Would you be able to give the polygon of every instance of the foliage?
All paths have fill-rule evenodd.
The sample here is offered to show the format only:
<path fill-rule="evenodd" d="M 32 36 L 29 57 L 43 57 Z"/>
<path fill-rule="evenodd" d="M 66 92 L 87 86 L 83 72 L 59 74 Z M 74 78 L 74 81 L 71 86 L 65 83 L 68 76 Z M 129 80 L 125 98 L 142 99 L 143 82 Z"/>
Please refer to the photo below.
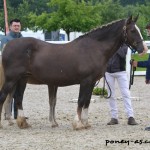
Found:
<path fill-rule="evenodd" d="M 5 26 L 4 18 L 4 14 L 3 10 L 0 14 L 0 31 L 4 31 L 4 24 Z"/>
<path fill-rule="evenodd" d="M 75 31 L 80 31 L 85 32 L 93 28 L 99 24 L 100 22 L 100 17 L 99 13 L 98 6 L 94 6 L 90 3 L 87 3 L 83 1 L 79 3 L 76 2 L 72 0 L 51 0 L 48 4 L 48 5 L 51 9 L 54 12 L 50 13 L 45 13 L 45 12 L 38 16 L 35 14 L 30 14 L 31 22 L 35 22 L 35 25 L 44 29 L 48 31 L 51 31 L 59 29 L 63 29 L 67 34 L 69 40 L 69 33 Z"/>
<path fill-rule="evenodd" d="M 14 18 L 19 18 L 21 20 L 22 28 L 23 30 L 27 30 L 25 29 L 29 26 L 28 23 L 29 22 L 28 13 L 30 12 L 29 3 L 27 1 L 23 0 L 23 3 L 20 3 L 15 11 L 14 12 L 12 8 L 11 7 L 8 15 L 9 16 L 9 20 L 13 19 Z"/>
<path fill-rule="evenodd" d="M 123 8 L 120 4 L 119 1 L 116 1 L 114 4 L 113 0 L 102 0 L 102 2 L 100 4 L 100 14 L 102 18 L 101 23 L 102 24 L 107 24 L 109 22 L 120 19 L 124 17 L 123 14 Z M 118 12 L 120 13 L 117 13 Z"/>
<path fill-rule="evenodd" d="M 134 5 L 138 3 L 140 4 L 144 4 L 145 2 L 145 0 L 120 0 L 120 2 L 123 6 L 130 5 Z"/>
<path fill-rule="evenodd" d="M 107 90 L 102 88 L 97 87 L 93 89 L 93 95 L 104 95 L 102 94 L 107 95 L 108 95 Z"/>
<path fill-rule="evenodd" d="M 22 24 L 22 29 L 25 30 L 28 28 L 34 28 L 35 24 L 29 22 L 30 19 L 29 16 L 30 13 L 33 12 L 37 14 L 41 14 L 44 11 L 50 12 L 50 11 L 46 4 L 48 4 L 46 3 L 50 1 L 48 0 L 37 0 L 39 1 L 35 0 L 7 0 L 7 4 L 8 18 L 8 22 L 13 18 L 19 18 L 21 20 Z M 0 16 L 0 30 L 4 31 L 4 15 L 3 4 L 0 0 L 0 7 L 1 11 Z"/>
<path fill-rule="evenodd" d="M 8 0 L 7 6 L 8 16 L 8 23 L 11 19 L 18 18 L 21 20 L 22 25 L 22 29 L 25 30 L 28 26 L 28 21 L 29 23 L 28 18 L 28 14 L 30 10 L 29 9 L 29 5 L 27 1 L 25 0 L 23 0 L 21 4 L 21 0 L 20 3 L 18 3 L 17 7 L 13 7 L 9 4 L 11 4 Z M 3 10 L 0 16 L 0 25 L 2 31 L 4 31 L 4 12 Z M 12 4 L 15 5 L 16 4 L 14 0 Z M 16 1 L 19 2 L 19 1 L 20 0 Z M 2 18 L 3 21 L 1 21 Z"/>
<path fill-rule="evenodd" d="M 44 31 L 52 31 L 60 29 L 64 29 L 69 37 L 69 33 L 73 31 L 86 32 L 95 27 L 104 24 L 106 24 L 114 20 L 125 18 L 132 14 L 135 16 L 138 14 L 140 15 L 137 24 L 140 28 L 144 39 L 148 39 L 147 38 L 145 27 L 148 22 L 150 22 L 150 1 L 148 0 L 91 0 L 37 0 L 7 0 L 8 18 L 8 22 L 13 18 L 20 18 L 22 23 L 22 29 L 24 30 L 28 28 L 35 30 L 41 29 Z M 0 1 L 0 30 L 4 31 L 4 18 L 3 1 Z"/>
<path fill-rule="evenodd" d="M 149 18 L 150 14 L 150 10 L 149 12 L 150 8 L 150 2 L 147 1 L 145 5 L 136 5 L 136 6 L 138 9 L 138 11 L 140 15 L 140 19 L 138 20 L 138 24 L 141 30 L 143 36 L 146 41 L 148 39 L 146 29 L 145 31 L 145 27 L 149 22 L 150 24 L 150 16 Z"/>
<path fill-rule="evenodd" d="M 42 14 L 44 12 L 50 13 L 51 11 L 52 10 L 48 7 L 47 3 L 51 0 L 27 0 L 27 1 L 30 5 L 30 11 L 36 13 L 38 15 Z"/>

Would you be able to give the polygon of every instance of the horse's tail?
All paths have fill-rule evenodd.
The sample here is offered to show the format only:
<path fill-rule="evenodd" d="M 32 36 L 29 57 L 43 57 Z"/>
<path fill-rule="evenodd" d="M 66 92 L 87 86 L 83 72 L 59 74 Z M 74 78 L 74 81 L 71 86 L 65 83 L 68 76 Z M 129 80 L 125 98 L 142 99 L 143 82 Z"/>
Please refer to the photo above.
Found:
<path fill-rule="evenodd" d="M 5 78 L 4 75 L 4 70 L 2 64 L 2 56 L 0 54 L 0 89 L 1 89 L 4 83 Z"/>

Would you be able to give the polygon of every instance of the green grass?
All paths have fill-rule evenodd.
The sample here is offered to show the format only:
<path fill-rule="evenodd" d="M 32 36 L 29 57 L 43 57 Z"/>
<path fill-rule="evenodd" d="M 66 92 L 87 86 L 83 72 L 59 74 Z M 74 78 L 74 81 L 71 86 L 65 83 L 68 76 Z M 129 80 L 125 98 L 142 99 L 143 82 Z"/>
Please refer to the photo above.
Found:
<path fill-rule="evenodd" d="M 132 54 L 131 58 L 137 61 L 144 61 L 148 60 L 149 54 L 146 54 L 142 56 L 140 56 L 137 54 Z M 145 71 L 147 69 L 138 67 L 137 66 L 136 71 Z"/>
<path fill-rule="evenodd" d="M 96 87 L 93 89 L 93 93 L 92 93 L 93 95 L 103 95 L 104 94 L 105 95 L 109 94 L 107 93 L 107 89 L 104 89 L 104 91 L 103 91 L 103 88 Z M 104 92 L 104 93 L 103 93 Z"/>

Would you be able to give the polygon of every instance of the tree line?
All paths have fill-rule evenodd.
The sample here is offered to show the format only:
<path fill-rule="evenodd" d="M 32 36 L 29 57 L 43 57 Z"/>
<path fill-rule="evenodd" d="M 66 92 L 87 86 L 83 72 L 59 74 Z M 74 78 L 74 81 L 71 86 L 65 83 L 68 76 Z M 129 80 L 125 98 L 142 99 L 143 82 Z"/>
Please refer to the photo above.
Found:
<path fill-rule="evenodd" d="M 150 0 L 93 0 L 12 0 L 7 0 L 8 20 L 9 22 L 13 18 L 19 18 L 22 23 L 22 30 L 26 30 L 28 28 L 35 31 L 40 29 L 44 32 L 48 32 L 53 31 L 60 29 L 65 30 L 69 38 L 69 33 L 75 31 L 82 32 L 86 32 L 95 27 L 103 25 L 115 20 L 126 18 L 130 15 L 137 16 L 135 15 L 139 14 L 139 19 L 137 24 L 140 28 L 145 39 L 147 38 L 145 30 L 145 27 L 148 22 L 150 22 Z M 0 1 L 0 30 L 4 32 L 4 18 L 3 1 Z"/>

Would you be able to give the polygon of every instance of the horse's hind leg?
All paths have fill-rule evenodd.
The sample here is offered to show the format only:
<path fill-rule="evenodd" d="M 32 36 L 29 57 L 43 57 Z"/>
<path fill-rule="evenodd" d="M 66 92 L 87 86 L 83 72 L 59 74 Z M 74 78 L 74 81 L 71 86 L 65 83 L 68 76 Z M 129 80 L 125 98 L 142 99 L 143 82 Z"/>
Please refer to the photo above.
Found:
<path fill-rule="evenodd" d="M 58 125 L 55 119 L 55 110 L 56 102 L 57 88 L 59 87 L 53 86 L 48 86 L 49 96 L 49 104 L 50 106 L 49 119 L 52 124 L 51 126 L 53 127 L 57 127 Z"/>
<path fill-rule="evenodd" d="M 90 126 L 88 122 L 88 108 L 89 106 L 92 93 L 95 83 L 92 83 L 87 80 L 83 82 L 80 85 L 80 90 L 79 97 L 78 101 L 77 114 L 73 122 L 73 127 L 76 131 L 77 130 L 90 127 Z"/>
<path fill-rule="evenodd" d="M 17 105 L 18 111 L 17 122 L 18 127 L 22 129 L 26 128 L 31 127 L 27 122 L 25 117 L 24 115 L 22 103 L 23 99 L 24 92 L 26 87 L 27 80 L 28 79 L 24 78 L 20 80 L 19 80 L 17 84 L 14 96 L 14 102 L 15 100 Z"/>
<path fill-rule="evenodd" d="M 2 127 L 1 123 L 1 119 L 2 111 L 3 104 L 8 94 L 12 92 L 13 87 L 15 83 L 11 82 L 8 82 L 4 83 L 4 84 L 0 92 L 0 127 Z"/>

